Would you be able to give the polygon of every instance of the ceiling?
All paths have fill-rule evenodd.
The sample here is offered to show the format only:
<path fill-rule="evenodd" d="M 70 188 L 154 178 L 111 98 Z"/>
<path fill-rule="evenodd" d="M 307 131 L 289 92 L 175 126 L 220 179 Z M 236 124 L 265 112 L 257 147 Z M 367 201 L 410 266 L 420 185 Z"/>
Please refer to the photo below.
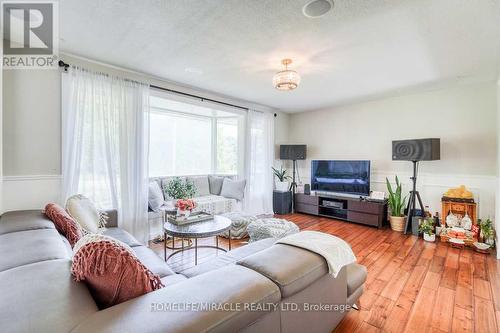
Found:
<path fill-rule="evenodd" d="M 472 79 L 496 80 L 498 76 L 500 33 L 500 0 L 336 0 L 334 9 L 321 18 L 309 19 L 302 14 L 302 7 L 310 0 L 157 0 L 153 1 L 109 0 L 60 0 L 60 23 L 61 51 L 120 66 L 198 88 L 280 109 L 286 112 L 299 112 L 369 99 L 410 89 L 419 89 L 441 82 Z M 281 69 L 280 60 L 287 56 L 295 61 L 290 67 L 301 73 L 302 81 L 298 89 L 290 92 L 277 91 L 272 85 L 272 74 Z"/>

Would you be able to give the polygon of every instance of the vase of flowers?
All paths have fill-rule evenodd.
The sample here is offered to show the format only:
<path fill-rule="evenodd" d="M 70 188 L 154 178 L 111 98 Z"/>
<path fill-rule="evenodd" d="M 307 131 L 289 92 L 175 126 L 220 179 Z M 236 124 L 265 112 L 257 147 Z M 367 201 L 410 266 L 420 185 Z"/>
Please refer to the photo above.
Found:
<path fill-rule="evenodd" d="M 191 212 L 195 207 L 196 209 L 196 203 L 191 199 L 179 199 L 178 201 L 177 199 L 175 206 L 177 209 L 177 216 L 183 216 L 186 218 L 190 217 Z"/>

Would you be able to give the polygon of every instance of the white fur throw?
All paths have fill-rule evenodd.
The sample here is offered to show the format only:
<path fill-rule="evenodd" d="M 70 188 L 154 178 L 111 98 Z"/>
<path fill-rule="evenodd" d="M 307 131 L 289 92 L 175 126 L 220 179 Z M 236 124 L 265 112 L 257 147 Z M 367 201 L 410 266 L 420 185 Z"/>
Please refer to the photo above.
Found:
<path fill-rule="evenodd" d="M 302 248 L 321 255 L 327 261 L 329 268 L 329 273 L 335 277 L 336 277 L 342 268 L 343 267 L 355 262 L 357 260 L 350 246 L 344 240 L 332 235 L 315 231 L 304 231 L 287 236 L 278 240 L 277 243 L 286 244 Z"/>

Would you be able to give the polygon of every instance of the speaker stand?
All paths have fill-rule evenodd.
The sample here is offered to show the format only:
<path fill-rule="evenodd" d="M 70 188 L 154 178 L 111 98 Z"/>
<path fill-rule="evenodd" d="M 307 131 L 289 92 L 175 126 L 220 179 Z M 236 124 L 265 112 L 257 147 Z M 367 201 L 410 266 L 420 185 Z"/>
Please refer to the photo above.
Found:
<path fill-rule="evenodd" d="M 412 181 L 412 190 L 409 194 L 409 198 L 407 206 L 407 219 L 405 223 L 404 234 L 408 233 L 408 227 L 411 230 L 412 217 L 416 216 L 416 210 L 417 200 L 420 207 L 421 212 L 424 213 L 424 207 L 419 193 L 416 189 L 418 163 L 418 162 L 419 161 L 412 161 L 413 165 L 413 177 L 409 177 Z"/>
<path fill-rule="evenodd" d="M 297 186 L 296 179 L 296 160 L 293 160 L 292 165 L 292 182 L 290 188 L 291 193 L 292 191 L 292 213 L 295 213 L 295 195 Z"/>

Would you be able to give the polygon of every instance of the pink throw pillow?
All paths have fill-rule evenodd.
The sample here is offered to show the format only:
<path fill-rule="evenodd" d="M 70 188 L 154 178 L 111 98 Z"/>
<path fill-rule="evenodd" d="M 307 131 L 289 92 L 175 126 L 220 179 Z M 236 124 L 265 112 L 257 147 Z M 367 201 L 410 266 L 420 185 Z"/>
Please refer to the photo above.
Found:
<path fill-rule="evenodd" d="M 53 222 L 57 230 L 65 236 L 73 249 L 74 246 L 83 235 L 83 231 L 80 225 L 60 206 L 54 203 L 48 203 L 45 208 L 45 213 Z"/>
<path fill-rule="evenodd" d="M 91 234 L 83 237 L 74 248 L 73 260 L 71 269 L 76 281 L 85 281 L 92 295 L 98 306 L 102 309 L 124 302 L 128 300 L 145 294 L 163 287 L 159 276 L 154 274 L 140 262 L 133 252 L 130 247 L 110 237 L 102 235 Z"/>

